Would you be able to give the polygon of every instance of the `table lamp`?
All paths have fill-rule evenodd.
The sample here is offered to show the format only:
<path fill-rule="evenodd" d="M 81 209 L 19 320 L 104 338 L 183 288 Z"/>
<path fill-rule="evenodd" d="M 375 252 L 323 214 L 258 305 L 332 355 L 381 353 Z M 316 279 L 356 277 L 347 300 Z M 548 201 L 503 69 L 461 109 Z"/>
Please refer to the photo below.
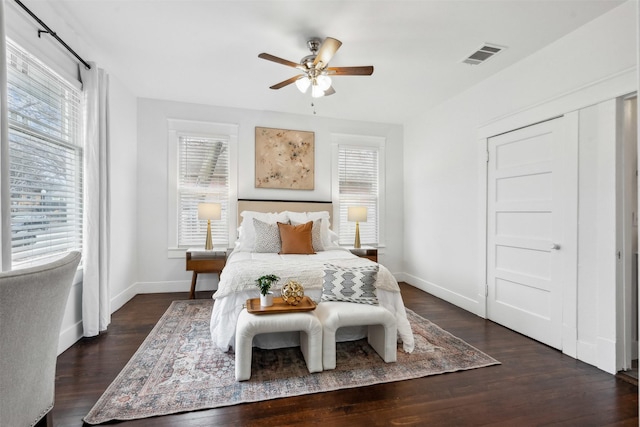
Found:
<path fill-rule="evenodd" d="M 355 239 L 354 248 L 361 248 L 360 238 L 359 227 L 359 222 L 367 222 L 367 207 L 361 206 L 354 206 L 352 207 L 348 207 L 348 216 L 347 220 L 351 222 L 356 222 Z"/>
<path fill-rule="evenodd" d="M 198 203 L 198 219 L 201 220 L 207 219 L 207 232 L 205 246 L 205 250 L 212 250 L 213 246 L 211 234 L 211 220 L 221 220 L 221 204 L 217 203 Z"/>

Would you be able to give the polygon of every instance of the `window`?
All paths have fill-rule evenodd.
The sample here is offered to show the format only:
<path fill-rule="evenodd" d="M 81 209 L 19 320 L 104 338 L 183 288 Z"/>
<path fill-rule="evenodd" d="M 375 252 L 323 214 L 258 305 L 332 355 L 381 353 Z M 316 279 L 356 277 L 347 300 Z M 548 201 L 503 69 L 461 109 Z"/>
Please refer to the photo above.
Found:
<path fill-rule="evenodd" d="M 178 227 L 178 243 L 179 247 L 200 246 L 205 242 L 207 226 L 206 221 L 198 220 L 198 204 L 204 202 L 212 202 L 221 203 L 221 220 L 211 222 L 212 239 L 215 244 L 228 244 L 228 231 L 227 226 L 229 183 L 229 144 L 227 139 L 184 135 L 178 136 L 179 158 L 178 190 L 179 194 Z"/>
<path fill-rule="evenodd" d="M 213 245 L 217 248 L 226 247 L 235 240 L 236 215 L 237 211 L 236 205 L 237 199 L 236 182 L 238 125 L 175 119 L 168 119 L 168 188 L 168 258 L 184 258 L 185 249 L 191 247 L 204 248 L 206 237 L 207 221 L 198 219 L 198 204 L 202 202 L 213 202 L 221 204 L 221 220 L 211 220 Z"/>
<path fill-rule="evenodd" d="M 47 258 L 65 253 L 71 250 L 82 251 L 83 175 L 83 155 L 80 120 L 81 96 L 80 90 L 57 74 L 36 58 L 12 42 L 7 40 L 9 143 L 10 169 L 10 199 L 12 242 L 12 263 L 14 268 L 44 262 Z"/>
<path fill-rule="evenodd" d="M 337 175 L 333 185 L 334 202 L 337 218 L 337 224 L 333 226 L 338 230 L 341 245 L 353 245 L 355 233 L 355 223 L 347 221 L 348 208 L 354 206 L 363 206 L 367 208 L 367 221 L 359 223 L 361 244 L 379 245 L 383 241 L 380 226 L 382 222 L 381 213 L 382 199 L 381 184 L 383 176 L 382 170 L 384 139 L 375 137 L 365 137 L 342 135 L 334 135 L 334 161 L 336 165 Z"/>

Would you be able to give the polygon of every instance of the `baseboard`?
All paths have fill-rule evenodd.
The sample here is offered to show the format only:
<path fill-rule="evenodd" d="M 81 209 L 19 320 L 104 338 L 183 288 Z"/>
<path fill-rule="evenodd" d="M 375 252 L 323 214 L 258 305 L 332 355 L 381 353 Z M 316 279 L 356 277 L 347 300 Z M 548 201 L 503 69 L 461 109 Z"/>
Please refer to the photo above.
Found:
<path fill-rule="evenodd" d="M 57 355 L 59 355 L 69 348 L 79 340 L 83 337 L 83 325 L 81 320 L 68 327 L 60 333 L 58 344 L 58 350 Z"/>
<path fill-rule="evenodd" d="M 70 347 L 83 336 L 82 321 L 82 271 L 80 268 L 77 274 L 70 289 L 63 317 L 61 324 L 58 345 L 58 355 Z"/>
<path fill-rule="evenodd" d="M 415 287 L 468 311 L 481 317 L 485 317 L 484 312 L 483 302 L 478 301 L 465 296 L 428 281 L 416 277 L 407 273 L 402 273 L 403 281 Z"/>
<path fill-rule="evenodd" d="M 395 278 L 397 282 L 407 282 L 406 278 L 406 274 L 401 272 L 397 272 L 399 273 L 392 273 L 393 277 Z"/>
<path fill-rule="evenodd" d="M 616 341 L 599 337 L 597 339 L 597 362 L 596 366 L 600 369 L 611 374 L 616 375 L 618 368 L 616 365 Z"/>
<path fill-rule="evenodd" d="M 562 338 L 562 351 L 563 353 L 576 359 L 578 359 L 578 342 L 576 338 L 578 334 L 577 329 L 564 324 L 563 323 L 562 330 L 563 331 Z"/>
<path fill-rule="evenodd" d="M 577 359 L 593 366 L 597 366 L 598 362 L 597 352 L 596 345 L 594 344 L 578 340 L 576 348 L 577 354 Z"/>
<path fill-rule="evenodd" d="M 136 294 L 136 284 L 134 283 L 121 292 L 110 300 L 110 310 L 112 314 L 133 298 Z"/>

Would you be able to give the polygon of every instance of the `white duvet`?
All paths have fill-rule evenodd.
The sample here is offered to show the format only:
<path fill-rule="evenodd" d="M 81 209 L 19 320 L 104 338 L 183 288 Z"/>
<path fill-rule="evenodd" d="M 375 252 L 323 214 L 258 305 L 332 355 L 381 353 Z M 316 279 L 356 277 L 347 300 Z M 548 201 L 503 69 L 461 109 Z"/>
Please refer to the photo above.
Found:
<path fill-rule="evenodd" d="M 355 256 L 348 250 L 335 250 L 321 251 L 313 255 L 281 255 L 274 253 L 232 252 L 222 272 L 218 289 L 213 296 L 215 300 L 211 320 L 211 334 L 217 347 L 225 351 L 234 346 L 237 319 L 245 304 L 247 299 L 259 297 L 259 291 L 255 284 L 255 279 L 266 274 L 275 274 L 281 279 L 273 290 L 278 296 L 281 286 L 290 278 L 302 283 L 305 289 L 305 294 L 318 303 L 322 294 L 323 264 L 328 263 L 345 267 L 371 264 L 369 260 Z M 404 351 L 413 352 L 414 341 L 397 281 L 383 265 L 379 265 L 376 287 L 376 291 L 380 306 L 389 310 L 397 318 L 398 336 L 402 341 Z M 254 345 L 264 348 L 279 348 L 299 345 L 298 333 L 257 335 L 254 339 Z M 340 341 L 354 340 L 366 336 L 365 328 L 341 328 L 336 338 Z"/>

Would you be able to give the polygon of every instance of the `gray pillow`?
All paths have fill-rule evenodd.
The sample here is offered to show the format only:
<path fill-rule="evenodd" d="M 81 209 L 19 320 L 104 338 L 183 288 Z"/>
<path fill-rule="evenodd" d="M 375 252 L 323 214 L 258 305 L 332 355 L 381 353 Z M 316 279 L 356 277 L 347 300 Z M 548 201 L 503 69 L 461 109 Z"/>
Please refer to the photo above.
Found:
<path fill-rule="evenodd" d="M 322 234 L 321 236 L 322 228 L 321 230 L 322 224 L 322 219 L 317 219 L 313 221 L 312 232 L 312 244 L 314 252 L 323 251 L 325 250 L 324 246 L 322 242 Z M 292 226 L 304 224 L 296 221 L 291 221 Z"/>
<path fill-rule="evenodd" d="M 376 294 L 375 284 L 379 267 L 378 264 L 360 267 L 342 267 L 327 263 L 324 265 L 323 290 L 321 301 L 341 301 L 377 305 L 378 301 Z"/>
<path fill-rule="evenodd" d="M 277 223 L 272 224 L 261 221 L 253 217 L 253 222 L 254 226 L 256 239 L 255 238 L 254 252 L 261 253 L 279 253 L 281 250 L 281 242 L 280 235 Z"/>

